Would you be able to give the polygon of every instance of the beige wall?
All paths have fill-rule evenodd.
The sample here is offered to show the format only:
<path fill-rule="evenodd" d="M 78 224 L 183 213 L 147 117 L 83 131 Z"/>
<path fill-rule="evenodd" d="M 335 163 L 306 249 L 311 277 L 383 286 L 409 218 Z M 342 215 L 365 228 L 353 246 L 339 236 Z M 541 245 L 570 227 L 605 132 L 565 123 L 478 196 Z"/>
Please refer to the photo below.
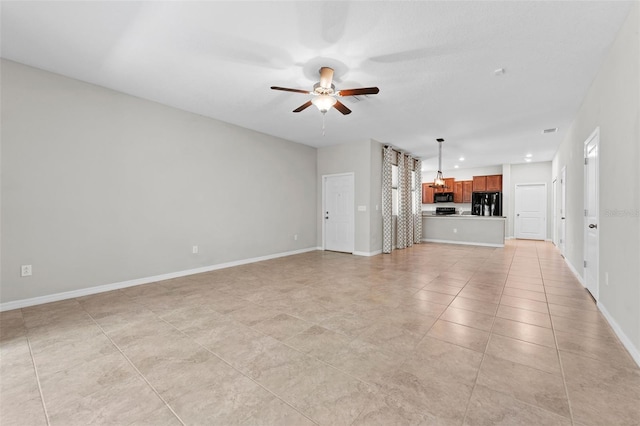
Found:
<path fill-rule="evenodd" d="M 640 155 L 640 47 L 638 31 L 640 24 L 639 4 L 636 3 L 612 46 L 586 96 L 573 123 L 553 160 L 553 178 L 559 177 L 561 169 L 566 165 L 567 175 L 567 237 L 566 258 L 579 274 L 583 274 L 582 266 L 584 249 L 583 201 L 584 183 L 583 158 L 584 142 L 596 128 L 600 128 L 599 227 L 600 234 L 599 304 L 638 363 L 640 363 L 640 214 L 640 177 L 639 173 Z M 605 273 L 609 278 L 609 285 L 605 286 Z M 623 213 L 611 215 L 612 210 Z"/>
<path fill-rule="evenodd" d="M 317 233 L 318 244 L 322 245 L 322 225 L 323 217 L 320 208 L 322 204 L 322 176 L 343 173 L 354 173 L 355 179 L 354 210 L 354 253 L 360 255 L 370 255 L 380 251 L 382 247 L 381 238 L 382 226 L 381 211 L 381 186 L 382 148 L 380 143 L 371 140 L 320 148 L 317 152 L 317 169 L 318 173 L 317 186 Z M 359 211 L 357 206 L 366 206 L 366 211 Z M 379 209 L 375 210 L 377 204 Z"/>
<path fill-rule="evenodd" d="M 316 247 L 316 149 L 11 62 L 2 60 L 2 100 L 2 199 L 2 263 L 1 302 L 15 301 L 237 261 Z M 33 277 L 20 278 L 19 271 L 22 264 L 33 264 Z M 192 245 L 199 245 L 200 254 L 191 254 Z"/>

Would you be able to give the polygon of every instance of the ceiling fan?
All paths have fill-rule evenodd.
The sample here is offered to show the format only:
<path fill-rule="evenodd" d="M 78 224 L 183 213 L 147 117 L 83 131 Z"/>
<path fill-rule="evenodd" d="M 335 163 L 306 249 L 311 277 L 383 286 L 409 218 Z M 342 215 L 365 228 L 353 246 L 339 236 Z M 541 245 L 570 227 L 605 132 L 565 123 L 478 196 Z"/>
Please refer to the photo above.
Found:
<path fill-rule="evenodd" d="M 376 87 L 349 89 L 336 91 L 332 82 L 334 71 L 331 67 L 323 67 L 319 69 L 320 77 L 320 81 L 314 85 L 312 91 L 271 86 L 271 89 L 306 94 L 315 96 L 310 100 L 292 111 L 295 113 L 301 112 L 313 104 L 324 114 L 332 107 L 336 108 L 340 112 L 344 115 L 350 114 L 352 111 L 339 101 L 336 97 L 341 97 L 363 95 L 371 95 L 379 93 L 379 89 Z"/>

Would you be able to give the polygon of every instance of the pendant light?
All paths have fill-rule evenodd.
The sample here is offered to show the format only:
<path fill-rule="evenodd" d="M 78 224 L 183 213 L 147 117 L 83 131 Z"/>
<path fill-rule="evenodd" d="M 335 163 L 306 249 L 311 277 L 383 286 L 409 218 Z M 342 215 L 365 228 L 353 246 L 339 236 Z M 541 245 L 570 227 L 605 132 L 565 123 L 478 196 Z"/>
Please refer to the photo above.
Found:
<path fill-rule="evenodd" d="M 441 138 L 438 138 L 437 141 L 439 145 L 438 166 L 437 174 L 431 187 L 436 188 L 446 188 L 444 178 L 442 172 L 442 144 L 445 140 Z"/>

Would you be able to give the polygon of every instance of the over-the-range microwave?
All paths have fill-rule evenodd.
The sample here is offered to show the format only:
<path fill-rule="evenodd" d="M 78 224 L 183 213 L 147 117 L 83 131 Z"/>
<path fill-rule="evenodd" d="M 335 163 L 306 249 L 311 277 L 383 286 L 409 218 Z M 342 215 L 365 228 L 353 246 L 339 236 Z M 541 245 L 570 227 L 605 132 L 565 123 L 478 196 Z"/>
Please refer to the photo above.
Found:
<path fill-rule="evenodd" d="M 440 203 L 453 202 L 453 193 L 438 193 L 434 194 L 434 203 Z"/>

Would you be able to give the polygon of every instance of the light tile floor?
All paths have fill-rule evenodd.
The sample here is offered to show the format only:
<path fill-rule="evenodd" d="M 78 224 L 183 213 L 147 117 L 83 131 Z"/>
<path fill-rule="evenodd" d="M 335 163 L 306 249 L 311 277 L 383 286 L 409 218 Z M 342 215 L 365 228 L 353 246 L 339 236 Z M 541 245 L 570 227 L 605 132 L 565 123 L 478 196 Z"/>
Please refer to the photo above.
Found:
<path fill-rule="evenodd" d="M 0 421 L 1 425 L 172 424 L 381 425 L 414 424 L 640 425 L 640 371 L 551 243 L 511 240 L 504 249 L 428 244 L 369 258 L 329 252 L 313 252 L 85 297 L 0 313 Z"/>

